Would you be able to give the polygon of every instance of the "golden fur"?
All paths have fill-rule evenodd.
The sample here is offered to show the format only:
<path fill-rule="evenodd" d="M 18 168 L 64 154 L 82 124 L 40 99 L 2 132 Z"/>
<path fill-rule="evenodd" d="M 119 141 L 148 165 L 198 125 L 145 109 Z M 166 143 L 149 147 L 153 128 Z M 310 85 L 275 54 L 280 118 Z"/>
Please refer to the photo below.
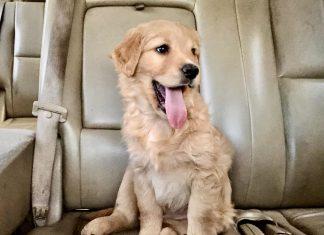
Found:
<path fill-rule="evenodd" d="M 186 86 L 183 92 L 184 101 L 187 109 L 188 118 L 182 129 L 175 129 L 171 128 L 164 113 L 159 109 L 152 85 L 153 79 L 166 86 L 172 87 L 181 84 L 183 77 L 179 68 L 186 63 L 199 64 L 199 41 L 197 32 L 178 23 L 160 20 L 142 24 L 129 31 L 123 41 L 117 46 L 112 55 L 116 69 L 119 74 L 119 88 L 124 101 L 123 136 L 127 143 L 130 156 L 129 164 L 119 190 L 115 208 L 112 215 L 98 218 L 87 224 L 81 234 L 107 234 L 125 229 L 134 227 L 140 215 L 140 234 L 146 235 L 163 234 L 180 234 L 199 235 L 220 233 L 229 227 L 233 221 L 234 212 L 231 200 L 231 188 L 228 174 L 231 164 L 232 151 L 227 141 L 221 133 L 211 125 L 207 107 L 199 93 L 200 77 L 196 77 L 193 88 Z M 162 44 L 170 45 L 170 51 L 165 55 L 158 54 L 154 49 Z"/>

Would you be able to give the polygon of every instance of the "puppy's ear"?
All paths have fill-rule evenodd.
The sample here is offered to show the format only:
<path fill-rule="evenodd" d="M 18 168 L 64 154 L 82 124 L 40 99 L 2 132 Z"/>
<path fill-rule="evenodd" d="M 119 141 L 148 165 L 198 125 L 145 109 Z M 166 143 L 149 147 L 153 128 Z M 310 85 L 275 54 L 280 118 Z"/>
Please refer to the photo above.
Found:
<path fill-rule="evenodd" d="M 116 68 L 118 72 L 123 73 L 127 76 L 130 77 L 134 75 L 142 50 L 142 42 L 143 38 L 142 34 L 139 29 L 134 29 L 130 30 L 126 35 L 123 41 L 116 47 L 111 56 L 114 62 Z"/>

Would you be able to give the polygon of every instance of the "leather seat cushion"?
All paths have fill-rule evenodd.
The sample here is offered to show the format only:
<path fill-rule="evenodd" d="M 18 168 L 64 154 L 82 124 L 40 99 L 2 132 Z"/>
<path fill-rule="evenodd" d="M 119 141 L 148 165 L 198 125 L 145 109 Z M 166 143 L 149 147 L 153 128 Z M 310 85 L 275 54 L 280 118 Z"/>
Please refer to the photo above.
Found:
<path fill-rule="evenodd" d="M 306 235 L 302 231 L 295 227 L 291 224 L 290 223 L 281 212 L 281 211 L 272 210 L 268 210 L 266 211 L 262 211 L 269 216 L 275 221 L 277 222 L 279 226 L 291 232 L 292 234 L 297 235 Z"/>
<path fill-rule="evenodd" d="M 79 217 L 83 212 L 70 212 L 65 214 L 64 214 L 62 219 L 57 223 L 53 225 L 49 226 L 41 227 L 36 228 L 27 234 L 29 235 L 65 235 L 80 234 L 80 231 L 82 227 L 81 224 Z M 132 229 L 134 230 L 129 230 L 116 233 L 112 233 L 115 235 L 135 235 L 139 234 L 137 229 Z M 224 235 L 237 235 L 236 231 L 233 227 L 230 230 L 225 233 L 222 234 Z"/>
<path fill-rule="evenodd" d="M 261 211 L 265 214 L 269 216 L 281 227 L 285 229 L 295 235 L 317 235 L 324 234 L 324 208 L 317 208 L 315 209 L 295 209 L 273 210 L 267 210 Z"/>
<path fill-rule="evenodd" d="M 0 206 L 0 214 L 6 216 L 1 216 L 0 227 L 1 234 L 11 234 L 15 229 L 24 219 L 28 213 L 30 208 L 30 197 L 32 166 L 34 143 L 34 131 L 27 130 L 7 129 L 0 129 Z"/>
<path fill-rule="evenodd" d="M 37 120 L 36 118 L 10 118 L 1 123 L 0 121 L 0 129 L 4 128 L 7 129 L 19 129 L 36 130 L 36 126 Z"/>
<path fill-rule="evenodd" d="M 282 210 L 281 213 L 286 217 L 290 224 L 291 224 L 306 234 L 315 235 L 320 235 L 324 234 L 324 208 L 318 208 L 314 209 L 292 209 Z"/>
<path fill-rule="evenodd" d="M 67 235 L 78 234 L 78 228 L 80 224 L 79 216 L 83 213 L 79 212 L 70 212 L 65 214 L 64 214 L 62 219 L 57 223 L 53 225 L 49 226 L 41 227 L 36 228 L 27 234 L 29 235 Z M 133 235 L 138 234 L 138 230 L 129 230 L 131 231 L 126 231 L 118 233 L 114 233 L 114 234 L 123 235 Z"/>

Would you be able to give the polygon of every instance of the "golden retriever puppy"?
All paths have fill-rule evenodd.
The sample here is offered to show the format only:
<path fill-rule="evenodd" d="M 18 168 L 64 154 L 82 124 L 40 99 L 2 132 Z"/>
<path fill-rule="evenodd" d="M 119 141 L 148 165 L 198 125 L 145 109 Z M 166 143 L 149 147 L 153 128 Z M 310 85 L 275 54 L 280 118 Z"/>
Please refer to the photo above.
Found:
<path fill-rule="evenodd" d="M 115 49 L 112 56 L 116 69 L 119 74 L 119 86 L 124 105 L 123 127 L 122 132 L 127 144 L 130 157 L 128 167 L 119 190 L 115 207 L 112 215 L 97 218 L 86 225 L 82 231 L 82 235 L 99 234 L 106 234 L 134 227 L 139 217 L 141 235 L 178 234 L 200 235 L 220 233 L 228 228 L 233 222 L 234 211 L 231 201 L 231 188 L 228 172 L 231 165 L 232 150 L 223 135 L 211 124 L 207 107 L 199 93 L 199 40 L 197 32 L 178 23 L 161 20 L 142 24 L 130 30 L 124 39 Z M 99 216 L 105 213 L 99 212 Z"/>

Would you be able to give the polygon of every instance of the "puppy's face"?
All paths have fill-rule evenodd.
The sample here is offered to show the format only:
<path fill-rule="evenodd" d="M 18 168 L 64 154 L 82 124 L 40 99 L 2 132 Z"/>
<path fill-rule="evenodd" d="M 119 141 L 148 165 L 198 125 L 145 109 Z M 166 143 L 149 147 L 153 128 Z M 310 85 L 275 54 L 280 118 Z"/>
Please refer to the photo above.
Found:
<path fill-rule="evenodd" d="M 128 32 L 124 40 L 117 46 L 112 55 L 117 71 L 124 74 L 131 79 L 137 79 L 147 97 L 156 113 L 162 117 L 166 116 L 172 128 L 181 128 L 187 119 L 186 100 L 194 90 L 198 87 L 200 82 L 199 73 L 199 41 L 197 32 L 178 23 L 160 20 L 142 24 Z"/>

